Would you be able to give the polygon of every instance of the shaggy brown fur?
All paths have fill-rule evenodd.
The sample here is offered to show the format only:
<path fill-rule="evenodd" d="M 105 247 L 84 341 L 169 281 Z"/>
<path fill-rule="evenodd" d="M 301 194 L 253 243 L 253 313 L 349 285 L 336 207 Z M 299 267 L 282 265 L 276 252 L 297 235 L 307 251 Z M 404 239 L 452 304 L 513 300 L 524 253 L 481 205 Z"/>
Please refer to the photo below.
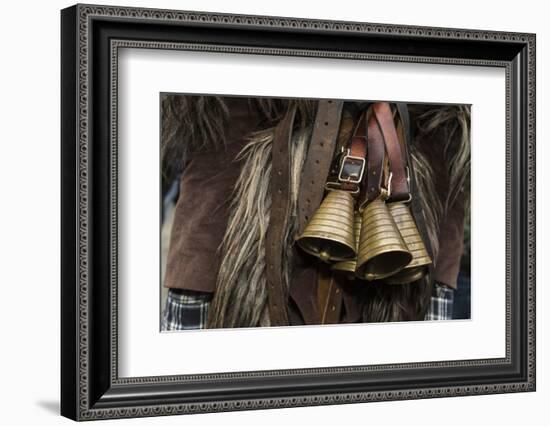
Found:
<path fill-rule="evenodd" d="M 228 226 L 220 249 L 223 256 L 211 309 L 208 327 L 239 327 L 270 326 L 270 321 L 267 300 L 267 288 L 265 270 L 265 256 L 264 243 L 270 216 L 271 196 L 270 189 L 271 167 L 271 152 L 274 130 L 271 128 L 254 134 L 239 156 L 244 164 L 235 188 Z M 288 295 L 293 237 L 297 226 L 296 209 L 300 174 L 309 140 L 310 128 L 301 127 L 293 134 L 290 153 L 291 163 L 291 214 L 285 236 L 286 246 L 283 276 L 285 280 L 284 292 Z M 242 220 L 246 218 L 253 220 Z"/>
<path fill-rule="evenodd" d="M 164 189 L 180 174 L 184 167 L 190 152 L 198 152 L 219 149 L 225 146 L 229 112 L 224 97 L 218 96 L 184 95 L 176 94 L 161 94 L 161 157 Z M 250 107 L 260 112 L 263 129 L 272 126 L 284 113 L 291 103 L 297 102 L 300 120 L 307 120 L 312 114 L 312 101 L 303 101 L 299 102 L 285 99 L 263 98 L 247 98 Z"/>
<path fill-rule="evenodd" d="M 225 145 L 226 141 L 225 129 L 227 128 L 229 111 L 223 96 L 182 95 L 178 94 L 161 94 L 161 157 L 163 174 L 167 177 L 177 176 L 184 166 L 189 152 L 196 152 L 219 149 Z M 298 111 L 297 117 L 302 121 L 301 125 L 312 118 L 315 101 L 306 100 L 302 101 L 270 98 L 248 98 L 249 106 L 260 112 L 263 129 L 272 126 L 285 112 L 291 105 L 296 104 Z"/>
<path fill-rule="evenodd" d="M 448 189 L 447 196 L 442 200 L 445 212 L 455 202 L 461 192 L 469 195 L 470 185 L 470 105 L 452 105 L 450 106 L 426 107 L 428 106 L 413 108 L 419 115 L 415 118 L 418 129 L 414 145 L 421 147 L 424 140 L 433 141 L 435 136 L 442 144 L 443 154 L 443 160 L 447 167 Z"/>

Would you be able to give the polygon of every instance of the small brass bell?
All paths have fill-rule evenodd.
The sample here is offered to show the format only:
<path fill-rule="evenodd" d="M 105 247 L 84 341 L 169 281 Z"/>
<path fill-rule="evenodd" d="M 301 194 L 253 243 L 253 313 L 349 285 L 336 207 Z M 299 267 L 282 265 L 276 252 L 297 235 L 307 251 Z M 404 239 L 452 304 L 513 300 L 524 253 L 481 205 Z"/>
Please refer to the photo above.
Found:
<path fill-rule="evenodd" d="M 333 264 L 331 270 L 338 272 L 343 273 L 350 279 L 354 279 L 355 277 L 356 264 L 357 258 L 355 257 L 354 259 L 346 261 L 338 262 Z M 354 233 L 356 241 L 356 249 L 358 249 L 359 244 L 359 240 L 361 229 L 361 214 L 358 212 L 356 212 L 354 218 Z"/>
<path fill-rule="evenodd" d="M 388 208 L 398 228 L 400 233 L 413 257 L 410 263 L 404 268 L 396 274 L 385 279 L 385 282 L 392 284 L 406 284 L 417 280 L 421 278 L 427 273 L 431 260 L 419 232 L 408 206 L 403 203 L 390 203 Z"/>
<path fill-rule="evenodd" d="M 356 274 L 358 278 L 370 281 L 385 278 L 398 272 L 406 266 L 412 260 L 412 256 L 402 238 L 385 202 L 378 198 L 368 204 L 362 212 L 362 220 L 360 238 L 357 259 L 357 267 Z"/>
<path fill-rule="evenodd" d="M 323 262 L 349 260 L 354 258 L 356 254 L 354 230 L 353 231 L 354 205 L 354 200 L 352 196 L 349 192 L 341 190 L 332 190 L 328 192 L 323 201 L 307 225 L 303 233 L 297 239 L 298 245 L 306 252 L 320 258 Z"/>

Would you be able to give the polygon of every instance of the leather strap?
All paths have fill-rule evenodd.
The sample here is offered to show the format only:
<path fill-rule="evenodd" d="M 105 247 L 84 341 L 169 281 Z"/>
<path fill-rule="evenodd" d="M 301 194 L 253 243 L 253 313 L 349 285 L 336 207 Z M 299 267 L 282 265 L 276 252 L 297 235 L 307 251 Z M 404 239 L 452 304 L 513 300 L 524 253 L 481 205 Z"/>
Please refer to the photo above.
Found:
<path fill-rule="evenodd" d="M 342 113 L 343 101 L 339 100 L 319 100 L 318 106 L 309 149 L 303 166 L 298 197 L 298 226 L 297 235 L 301 234 L 310 219 L 320 205 L 324 194 L 326 181 L 330 170 L 339 129 L 340 119 Z"/>
<path fill-rule="evenodd" d="M 405 154 L 406 159 L 409 160 L 408 149 L 411 142 L 410 127 L 410 119 L 407 104 L 403 103 L 396 103 L 398 116 L 398 126 L 397 124 L 398 135 Z M 409 163 L 411 161 L 406 161 Z"/>
<path fill-rule="evenodd" d="M 351 139 L 349 146 L 351 156 L 362 158 L 365 158 L 367 154 L 367 123 L 366 114 L 362 113 L 359 119 L 356 127 Z"/>
<path fill-rule="evenodd" d="M 287 296 L 284 290 L 283 265 L 284 236 L 290 214 L 291 202 L 291 188 L 290 148 L 292 129 L 296 112 L 296 107 L 292 107 L 276 127 L 272 147 L 272 167 L 270 187 L 271 199 L 270 219 L 266 234 L 265 247 L 266 273 L 268 292 L 268 301 L 271 324 L 273 326 L 281 326 L 288 325 Z"/>
<path fill-rule="evenodd" d="M 367 127 L 365 115 L 362 112 L 354 125 L 353 130 L 349 139 L 345 144 L 341 146 L 342 150 L 333 160 L 327 181 L 327 184 L 334 188 L 352 192 L 354 194 L 358 194 L 361 188 L 361 182 L 345 182 L 339 180 L 339 175 L 343 167 L 343 163 L 345 156 L 360 158 L 365 160 L 367 153 Z M 366 162 L 363 168 L 363 177 L 366 172 Z M 348 159 L 347 161 L 351 161 L 358 165 L 357 160 Z"/>
<path fill-rule="evenodd" d="M 391 109 L 389 103 L 385 102 L 378 102 L 373 105 L 373 110 L 382 133 L 389 161 L 390 171 L 392 175 L 391 186 L 391 193 L 388 202 L 401 201 L 409 200 L 410 191 L 407 176 L 407 165 L 399 141 Z"/>
<path fill-rule="evenodd" d="M 382 133 L 375 116 L 373 114 L 369 116 L 368 125 L 368 142 L 367 147 L 368 151 L 367 158 L 367 175 L 363 189 L 365 195 L 361 197 L 364 201 L 361 203 L 361 207 L 377 198 L 381 194 L 381 190 L 383 181 L 385 152 L 385 146 Z"/>
<path fill-rule="evenodd" d="M 330 269 L 330 265 L 320 262 L 319 263 L 318 282 L 317 289 L 318 307 L 320 319 L 320 324 L 336 324 L 340 322 L 343 298 L 342 297 L 342 292 L 335 279 L 334 275 Z"/>
<path fill-rule="evenodd" d="M 397 103 L 397 121 L 396 128 L 400 145 L 404 156 L 404 160 L 409 170 L 409 193 L 412 194 L 413 193 L 411 181 L 413 171 L 411 159 L 409 153 L 409 147 L 411 142 L 410 131 L 410 120 L 407 105 L 403 103 Z"/>

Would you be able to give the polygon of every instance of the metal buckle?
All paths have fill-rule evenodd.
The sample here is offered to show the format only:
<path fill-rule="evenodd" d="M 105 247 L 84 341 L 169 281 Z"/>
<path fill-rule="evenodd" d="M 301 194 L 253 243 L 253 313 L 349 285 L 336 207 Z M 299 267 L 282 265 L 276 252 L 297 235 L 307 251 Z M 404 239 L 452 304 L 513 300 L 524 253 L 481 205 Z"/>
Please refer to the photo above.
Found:
<path fill-rule="evenodd" d="M 346 155 L 342 158 L 340 168 L 338 175 L 338 182 L 360 184 L 364 173 L 366 162 L 364 158 L 349 155 L 349 150 L 348 148 Z M 346 172 L 346 167 L 351 168 L 358 168 L 357 172 L 351 171 Z"/>
<path fill-rule="evenodd" d="M 386 199 L 392 198 L 391 197 L 392 190 L 391 185 L 393 175 L 391 171 L 389 174 L 387 185 L 387 189 L 382 188 L 383 196 Z M 406 204 L 412 201 L 412 196 L 409 191 L 408 197 L 409 198 L 403 201 L 399 201 Z M 407 181 L 410 182 L 409 170 L 407 166 Z"/>

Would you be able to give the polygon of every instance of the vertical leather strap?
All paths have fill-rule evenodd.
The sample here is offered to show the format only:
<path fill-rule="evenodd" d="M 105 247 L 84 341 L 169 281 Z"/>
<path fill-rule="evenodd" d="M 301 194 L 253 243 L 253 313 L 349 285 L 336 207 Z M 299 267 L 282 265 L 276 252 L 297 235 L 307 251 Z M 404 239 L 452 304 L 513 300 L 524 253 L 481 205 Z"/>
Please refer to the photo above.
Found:
<path fill-rule="evenodd" d="M 266 266 L 266 274 L 268 289 L 268 301 L 271 325 L 276 326 L 288 325 L 287 301 L 287 295 L 284 289 L 283 270 L 283 252 L 285 243 L 284 239 L 291 208 L 291 181 L 290 158 L 290 148 L 292 129 L 297 107 L 293 107 L 286 114 L 276 128 L 272 146 L 272 166 L 270 187 L 271 199 L 270 218 L 265 240 Z"/>
<path fill-rule="evenodd" d="M 409 147 L 411 142 L 410 129 L 410 121 L 407 104 L 402 103 L 397 103 L 397 118 L 396 129 L 398 136 L 399 141 L 404 157 L 404 162 L 409 170 L 409 191 L 412 195 L 412 186 L 411 182 L 413 173 L 413 167 L 409 153 Z"/>
<path fill-rule="evenodd" d="M 382 134 L 374 114 L 371 114 L 368 120 L 368 137 L 367 148 L 368 152 L 367 157 L 367 174 L 366 179 L 364 179 L 365 184 L 363 190 L 366 194 L 361 198 L 365 200 L 361 203 L 361 207 L 377 198 L 381 193 L 381 189 L 383 181 L 385 150 L 385 146 Z"/>
<path fill-rule="evenodd" d="M 403 103 L 396 103 L 398 116 L 399 120 L 398 123 L 398 133 L 400 136 L 401 141 L 404 148 L 405 155 L 407 160 L 409 159 L 408 148 L 411 142 L 410 116 L 409 115 L 407 104 Z"/>
<path fill-rule="evenodd" d="M 336 144 L 343 104 L 341 100 L 319 100 L 318 106 L 309 149 L 303 166 L 298 197 L 298 227 L 297 236 L 302 233 L 307 223 L 320 205 L 324 194 L 325 186 L 330 169 Z"/>
<path fill-rule="evenodd" d="M 407 165 L 401 149 L 392 113 L 389 103 L 385 102 L 378 102 L 373 105 L 373 109 L 380 128 L 382 132 L 390 165 L 390 170 L 392 174 L 391 187 L 391 193 L 389 201 L 404 201 L 409 199 L 409 187 L 406 169 Z"/>
<path fill-rule="evenodd" d="M 362 113 L 359 118 L 349 144 L 350 155 L 361 158 L 366 158 L 367 152 L 367 138 L 368 132 L 367 127 L 368 125 L 367 120 L 366 113 Z"/>
<path fill-rule="evenodd" d="M 320 317 L 320 324 L 336 324 L 340 322 L 342 303 L 342 292 L 335 279 L 334 275 L 331 270 L 329 265 L 325 263 L 319 262 L 319 270 L 317 284 L 317 290 L 318 306 Z"/>
<path fill-rule="evenodd" d="M 350 139 L 345 147 L 348 151 L 346 155 L 342 153 L 341 157 L 337 158 L 339 161 L 333 160 L 332 170 L 329 174 L 328 182 L 336 188 L 355 193 L 360 192 L 362 176 L 357 176 L 347 175 L 354 180 L 347 181 L 340 180 L 340 174 L 346 175 L 349 160 L 352 164 L 354 173 L 357 173 L 357 168 L 360 164 L 358 159 L 365 161 L 362 174 L 364 175 L 366 171 L 367 141 L 367 122 L 365 114 L 360 114 L 355 125 Z"/>
<path fill-rule="evenodd" d="M 316 115 L 308 152 L 303 164 L 298 196 L 298 229 L 296 234 L 300 235 L 311 218 L 321 203 L 325 192 L 325 185 L 331 168 L 339 134 L 343 107 L 343 101 L 337 100 L 319 100 Z M 292 296 L 295 301 L 300 303 L 299 307 L 306 324 L 318 324 L 320 320 L 318 305 L 318 299 L 316 291 L 318 282 L 318 265 L 312 262 L 300 250 L 296 250 L 294 262 L 300 266 L 293 269 L 290 290 Z"/>

